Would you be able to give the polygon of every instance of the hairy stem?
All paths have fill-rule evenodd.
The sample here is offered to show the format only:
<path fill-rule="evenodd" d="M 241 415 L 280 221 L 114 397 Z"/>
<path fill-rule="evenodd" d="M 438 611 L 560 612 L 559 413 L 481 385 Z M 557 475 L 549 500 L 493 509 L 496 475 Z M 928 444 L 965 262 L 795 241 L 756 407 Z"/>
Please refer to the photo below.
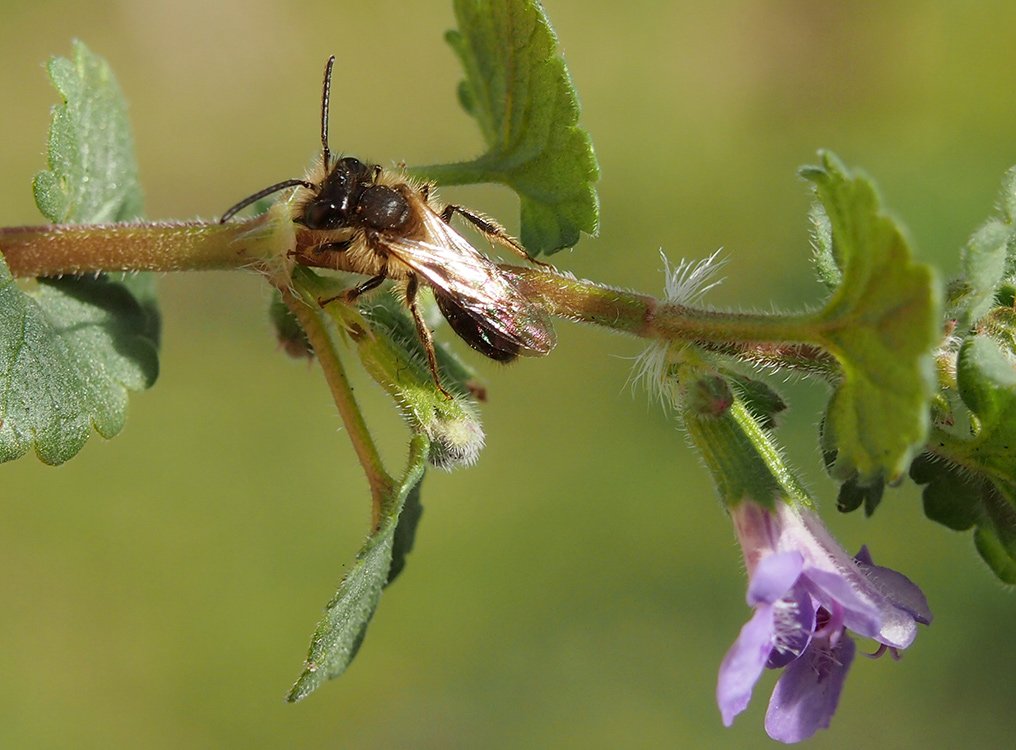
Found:
<path fill-rule="evenodd" d="M 839 367 L 834 357 L 818 346 L 806 343 L 815 339 L 815 323 L 807 318 L 781 317 L 707 311 L 661 301 L 650 296 L 580 280 L 541 268 L 529 268 L 503 264 L 498 268 L 516 279 L 524 296 L 544 306 L 551 314 L 575 321 L 597 325 L 643 338 L 692 342 L 704 348 L 751 361 L 759 365 L 795 369 L 834 379 L 839 376 Z M 316 240 L 312 232 L 301 230 L 296 233 L 297 242 L 293 260 L 300 265 L 356 272 L 344 252 L 315 252 Z"/>
<path fill-rule="evenodd" d="M 481 159 L 476 161 L 439 164 L 408 168 L 406 172 L 419 179 L 447 186 L 496 182 L 498 174 L 485 168 Z"/>
<path fill-rule="evenodd" d="M 520 286 L 529 298 L 542 302 L 553 314 L 581 322 L 591 323 L 645 338 L 694 342 L 704 348 L 752 361 L 758 364 L 789 368 L 835 377 L 839 371 L 835 358 L 820 347 L 806 343 L 814 338 L 814 326 L 804 318 L 781 317 L 700 310 L 682 305 L 663 302 L 653 297 L 547 272 L 543 269 L 501 266 L 503 270 L 517 278 Z"/>
<path fill-rule="evenodd" d="M 0 228 L 0 249 L 13 275 L 19 277 L 58 276 L 68 274 L 86 274 L 104 271 L 159 271 L 214 270 L 260 267 L 279 254 L 279 224 L 267 213 L 248 221 L 225 224 L 201 222 L 146 222 L 99 225 L 56 225 Z"/>
<path fill-rule="evenodd" d="M 379 453 L 353 394 L 343 366 L 323 321 L 311 306 L 312 302 L 296 294 L 290 288 L 278 287 L 284 302 L 299 322 L 313 348 L 353 446 L 355 452 L 368 480 L 372 498 L 372 528 L 377 529 L 380 524 L 385 504 L 392 495 L 394 482 L 383 466 Z"/>
<path fill-rule="evenodd" d="M 321 239 L 312 232 L 295 227 L 284 206 L 247 221 L 224 224 L 199 222 L 179 223 L 137 223 L 0 228 L 0 248 L 14 276 L 22 277 L 93 273 L 103 271 L 171 271 L 249 268 L 267 272 L 275 285 L 284 286 L 288 277 L 286 262 L 289 251 L 297 264 L 356 272 L 345 253 L 314 251 Z M 503 265 L 499 268 L 515 278 L 525 294 L 557 316 L 593 324 L 645 338 L 691 342 L 708 349 L 764 365 L 795 369 L 835 379 L 840 371 L 834 357 L 814 344 L 815 324 L 804 317 L 771 316 L 705 311 L 657 300 L 653 297 L 575 279 L 543 269 Z"/>

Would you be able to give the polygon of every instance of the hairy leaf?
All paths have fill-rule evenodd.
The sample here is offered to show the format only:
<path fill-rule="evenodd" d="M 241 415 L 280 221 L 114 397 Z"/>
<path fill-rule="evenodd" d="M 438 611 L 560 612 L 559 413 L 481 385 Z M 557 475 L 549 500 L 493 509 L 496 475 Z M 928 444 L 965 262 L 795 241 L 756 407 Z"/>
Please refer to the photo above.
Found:
<path fill-rule="evenodd" d="M 401 573 L 405 569 L 407 555 L 412 551 L 415 541 L 416 532 L 423 514 L 423 506 L 420 500 L 422 480 L 408 494 L 399 517 L 393 540 L 392 560 L 386 585 L 390 585 Z"/>
<path fill-rule="evenodd" d="M 26 290 L 11 277 L 5 264 L 0 260 L 0 419 L 0 462 L 17 458 L 33 447 L 41 461 L 58 465 L 75 455 L 86 442 L 91 427 L 106 439 L 115 436 L 124 426 L 128 390 L 141 390 L 154 382 L 158 370 L 156 351 L 143 332 L 148 321 L 145 312 L 123 286 L 100 279 L 32 282 Z"/>
<path fill-rule="evenodd" d="M 419 168 L 416 173 L 446 184 L 497 182 L 508 185 L 519 195 L 521 204 L 521 241 L 532 254 L 549 253 L 577 244 L 581 232 L 595 234 L 598 226 L 598 199 L 594 184 L 598 177 L 598 167 L 588 133 L 578 125 L 579 107 L 576 93 L 558 47 L 557 39 L 539 3 L 532 0 L 456 0 L 455 7 L 459 28 L 446 36 L 465 69 L 466 78 L 459 87 L 459 99 L 466 111 L 477 120 L 488 150 L 483 156 L 466 163 Z"/>
<path fill-rule="evenodd" d="M 861 485 L 875 483 L 883 476 L 893 481 L 905 470 L 915 448 L 923 441 L 928 427 L 928 407 L 933 391 L 932 348 L 938 343 L 940 319 L 940 292 L 931 268 L 915 262 L 901 230 L 882 210 L 874 188 L 866 178 L 851 175 L 833 155 L 824 152 L 821 166 L 802 169 L 802 174 L 813 182 L 832 229 L 832 256 L 843 277 L 842 282 L 815 321 L 818 342 L 835 355 L 844 375 L 831 399 L 826 416 L 824 433 L 825 449 L 836 453 L 833 475 L 843 480 L 856 476 Z"/>
<path fill-rule="evenodd" d="M 842 283 L 842 273 L 833 256 L 833 247 L 831 227 L 829 219 L 821 203 L 814 203 L 809 210 L 809 219 L 815 269 L 820 282 L 830 290 L 834 290 Z"/>
<path fill-rule="evenodd" d="M 103 437 L 113 437 L 124 425 L 128 391 L 147 388 L 156 380 L 159 320 L 151 276 L 135 275 L 118 282 L 103 278 L 87 278 L 15 282 L 5 264 L 0 263 L 0 461 L 19 457 L 33 447 L 41 460 L 55 465 L 71 458 L 85 443 L 91 426 Z M 141 213 L 141 198 L 125 104 L 107 63 L 76 42 L 72 60 L 57 58 L 49 63 L 49 74 L 65 102 L 54 108 L 49 140 L 48 169 L 37 176 L 34 186 L 38 207 L 51 222 L 97 223 L 130 219 Z"/>
<path fill-rule="evenodd" d="M 954 529 L 964 529 L 976 525 L 975 540 L 979 551 L 1001 580 L 1016 585 L 1016 466 L 1012 459 L 1012 450 L 1016 443 L 1016 371 L 994 341 L 986 336 L 976 336 L 965 342 L 960 351 L 957 366 L 957 381 L 963 402 L 973 415 L 970 434 L 941 433 L 932 443 L 932 449 L 939 458 L 936 462 L 927 458 L 913 467 L 910 474 L 915 481 L 927 485 L 924 491 L 925 512 L 928 517 Z"/>
<path fill-rule="evenodd" d="M 54 58 L 47 64 L 51 81 L 65 101 L 53 109 L 49 138 L 48 169 L 37 174 L 33 187 L 39 209 L 52 223 L 101 223 L 127 220 L 140 216 L 142 209 L 142 199 L 132 137 L 126 112 L 126 104 L 108 63 L 88 50 L 82 42 L 74 42 L 74 59 Z"/>
<path fill-rule="evenodd" d="M 999 220 L 991 220 L 975 232 L 963 250 L 961 257 L 964 280 L 964 292 L 954 313 L 964 327 L 970 326 L 982 318 L 994 304 L 996 292 L 1005 272 L 1007 244 L 1013 231 Z"/>
<path fill-rule="evenodd" d="M 313 358 L 313 348 L 296 318 L 285 304 L 278 290 L 274 290 L 269 309 L 269 317 L 275 331 L 279 347 L 287 354 L 295 359 Z"/>
<path fill-rule="evenodd" d="M 994 341 L 984 336 L 976 336 L 965 342 L 960 352 L 957 367 L 957 377 L 960 395 L 966 405 L 978 418 L 975 435 L 964 443 L 963 463 L 975 466 L 1010 482 L 1016 482 L 1016 463 L 1012 459 L 1012 452 L 1016 444 L 1016 373 L 1011 362 L 1003 355 Z"/>
<path fill-rule="evenodd" d="M 325 616 L 315 630 L 303 672 L 289 693 L 288 701 L 300 701 L 328 680 L 340 676 L 353 660 L 362 642 L 371 619 L 379 603 L 382 590 L 400 571 L 411 543 L 412 529 L 399 531 L 400 519 L 407 505 L 419 504 L 419 486 L 422 480 L 430 443 L 424 435 L 417 434 L 412 439 L 407 467 L 398 487 L 394 488 L 384 504 L 379 525 L 368 538 L 358 554 L 355 563 L 344 578 L 334 598 L 328 603 Z M 420 514 L 410 510 L 406 520 L 414 529 Z M 395 539 L 399 539 L 399 557 L 394 555 Z"/>
<path fill-rule="evenodd" d="M 764 381 L 744 375 L 740 373 L 725 371 L 724 373 L 729 378 L 748 411 L 758 422 L 763 429 L 770 430 L 776 428 L 776 417 L 787 409 L 787 404 L 783 398 L 774 388 Z"/>
<path fill-rule="evenodd" d="M 430 441 L 429 463 L 440 468 L 449 469 L 474 463 L 484 445 L 484 434 L 473 398 L 484 393 L 474 373 L 438 341 L 434 345 L 443 385 L 455 397 L 449 398 L 436 387 L 414 324 L 409 318 L 405 306 L 388 294 L 378 294 L 362 302 L 362 309 L 339 301 L 327 305 L 326 313 L 353 342 L 366 371 L 391 397 L 412 431 L 425 433 Z M 309 299 L 328 298 L 336 293 L 332 281 L 300 269 L 294 276 L 297 286 L 305 290 Z"/>

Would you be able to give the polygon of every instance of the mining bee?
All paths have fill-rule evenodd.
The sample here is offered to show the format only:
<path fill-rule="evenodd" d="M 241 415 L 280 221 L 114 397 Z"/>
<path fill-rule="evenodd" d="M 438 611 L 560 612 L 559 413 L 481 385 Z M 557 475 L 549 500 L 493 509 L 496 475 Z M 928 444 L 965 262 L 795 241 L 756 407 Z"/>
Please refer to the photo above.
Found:
<path fill-rule="evenodd" d="M 509 362 L 519 355 L 546 356 L 557 341 L 546 311 L 527 299 L 510 276 L 476 249 L 450 225 L 455 213 L 471 223 L 486 237 L 531 262 L 547 266 L 534 258 L 495 221 L 461 206 L 438 202 L 431 184 L 420 184 L 406 175 L 349 157 L 333 158 L 327 141 L 331 76 L 335 58 L 330 57 L 325 68 L 321 112 L 322 159 L 304 179 L 291 179 L 269 186 L 231 207 L 220 219 L 224 223 L 242 209 L 272 193 L 291 188 L 299 189 L 293 203 L 293 221 L 309 230 L 320 230 L 322 240 L 310 250 L 314 253 L 345 253 L 343 267 L 370 278 L 339 296 L 319 301 L 322 306 L 338 298 L 350 303 L 390 279 L 402 288 L 435 383 L 443 393 L 432 337 L 420 311 L 417 298 L 421 283 L 431 287 L 439 309 L 455 332 L 472 348 L 496 361 Z"/>

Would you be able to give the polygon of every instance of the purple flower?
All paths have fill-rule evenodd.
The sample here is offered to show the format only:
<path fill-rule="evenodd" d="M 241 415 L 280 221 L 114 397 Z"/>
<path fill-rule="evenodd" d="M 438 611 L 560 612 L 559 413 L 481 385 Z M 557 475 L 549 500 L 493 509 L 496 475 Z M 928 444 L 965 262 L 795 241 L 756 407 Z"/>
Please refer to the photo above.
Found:
<path fill-rule="evenodd" d="M 932 616 L 921 590 L 902 574 L 874 565 L 865 547 L 853 558 L 835 542 L 814 512 L 779 501 L 774 512 L 746 500 L 731 510 L 749 572 L 748 603 L 755 611 L 721 664 L 716 696 L 726 727 L 748 704 L 753 689 L 764 668 L 784 668 L 770 700 L 765 723 L 768 736 L 785 743 L 799 742 L 828 726 L 837 705 L 845 677 L 856 651 L 846 629 L 875 640 L 894 655 L 914 640 L 918 623 L 929 624 Z"/>

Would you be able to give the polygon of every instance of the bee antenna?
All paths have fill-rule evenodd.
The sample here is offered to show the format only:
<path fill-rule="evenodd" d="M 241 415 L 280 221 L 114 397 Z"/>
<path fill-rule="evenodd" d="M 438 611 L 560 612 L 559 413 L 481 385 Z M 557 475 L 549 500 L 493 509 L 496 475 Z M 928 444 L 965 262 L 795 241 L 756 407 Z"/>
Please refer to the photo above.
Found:
<path fill-rule="evenodd" d="M 291 187 L 301 186 L 311 190 L 318 190 L 318 185 L 302 179 L 289 179 L 275 184 L 263 189 L 239 202 L 227 210 L 220 219 L 220 223 L 224 224 L 237 213 L 248 206 L 269 195 Z"/>
<path fill-rule="evenodd" d="M 329 167 L 330 159 L 330 151 L 328 143 L 328 130 L 332 71 L 335 60 L 335 56 L 331 55 L 327 61 L 324 76 L 322 99 L 321 124 L 321 139 L 323 150 L 323 168 L 327 171 Z"/>

